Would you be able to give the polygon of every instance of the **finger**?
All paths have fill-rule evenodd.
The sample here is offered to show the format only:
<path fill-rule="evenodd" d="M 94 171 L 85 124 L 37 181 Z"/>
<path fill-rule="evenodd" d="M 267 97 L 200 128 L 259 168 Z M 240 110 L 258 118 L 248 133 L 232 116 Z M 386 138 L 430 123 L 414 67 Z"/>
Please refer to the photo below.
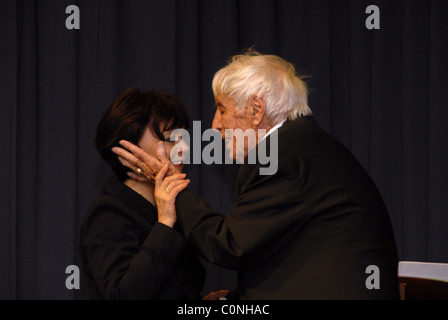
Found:
<path fill-rule="evenodd" d="M 168 184 L 172 182 L 173 181 L 181 180 L 185 179 L 186 175 L 187 174 L 184 173 L 180 174 L 176 174 L 169 176 L 165 177 L 164 182 L 166 182 L 166 184 Z"/>
<path fill-rule="evenodd" d="M 217 300 L 219 298 L 226 297 L 228 294 L 228 290 L 220 290 L 216 292 L 214 292 L 214 296 Z"/>
<path fill-rule="evenodd" d="M 228 296 L 229 290 L 220 290 L 216 292 L 219 297 L 225 297 L 227 294 Z"/>
<path fill-rule="evenodd" d="M 185 180 L 186 179 L 180 179 L 182 180 L 178 180 L 172 181 L 164 186 L 170 190 L 175 190 L 173 189 L 179 185 L 183 184 L 187 182 L 189 183 L 190 181 L 189 179 Z"/>
<path fill-rule="evenodd" d="M 210 293 L 205 296 L 202 300 L 217 300 L 217 299 L 225 297 L 228 293 L 228 290 L 218 290 L 220 291 L 212 292 Z"/>
<path fill-rule="evenodd" d="M 174 198 L 175 197 L 182 191 L 187 188 L 187 187 L 190 182 L 189 180 L 178 185 L 171 190 L 170 191 L 170 196 L 171 194 Z"/>
<path fill-rule="evenodd" d="M 145 176 L 137 174 L 133 172 L 127 172 L 127 174 L 131 179 L 142 182 L 148 182 L 148 180 Z"/>
<path fill-rule="evenodd" d="M 156 176 L 155 181 L 157 187 L 161 187 L 165 176 L 168 171 L 168 165 L 165 165 L 159 172 Z"/>
<path fill-rule="evenodd" d="M 160 160 L 153 156 L 148 155 L 144 150 L 134 144 L 129 142 L 130 141 L 122 140 L 119 143 L 125 148 L 129 150 L 132 156 L 129 156 L 129 154 L 126 154 L 126 158 L 131 164 L 144 170 L 146 177 L 150 180 L 154 181 L 156 175 L 160 170 L 164 163 L 163 164 Z M 168 174 L 174 169 L 174 167 L 168 160 L 167 164 L 172 165 L 173 169 L 169 169 Z M 123 153 L 122 151 L 118 150 Z"/>
<path fill-rule="evenodd" d="M 179 170 L 173 165 L 169 156 L 167 153 L 165 145 L 161 140 L 157 145 L 156 151 L 156 155 L 158 159 L 161 163 L 166 164 L 169 166 L 168 175 L 172 175 L 178 173 L 180 173 L 180 170 Z"/>
<path fill-rule="evenodd" d="M 156 152 L 157 158 L 158 156 L 159 160 L 163 160 L 165 161 L 169 160 L 167 155 L 166 148 L 163 142 L 164 141 L 159 141 L 157 145 Z"/>
<path fill-rule="evenodd" d="M 177 169 L 172 163 L 167 164 L 169 165 L 169 170 L 167 174 L 168 175 L 173 175 L 178 174 L 182 172 L 181 169 Z"/>
<path fill-rule="evenodd" d="M 149 181 L 144 175 L 136 173 L 136 171 L 138 168 L 130 163 L 125 159 L 120 156 L 118 156 L 118 158 L 121 164 L 126 167 L 132 170 L 132 172 L 127 172 L 128 175 L 131 179 L 143 182 L 147 182 Z"/>
<path fill-rule="evenodd" d="M 122 165 L 126 167 L 132 169 L 130 170 L 135 171 L 137 168 L 128 161 L 120 156 L 118 156 L 118 159 Z"/>
<path fill-rule="evenodd" d="M 120 161 L 123 165 L 131 169 L 131 170 L 135 170 L 135 168 L 140 167 L 142 163 L 142 161 L 141 161 L 131 153 L 128 151 L 122 148 L 118 147 L 113 147 L 111 150 L 116 154 L 117 154 Z"/>
<path fill-rule="evenodd" d="M 184 179 L 186 175 L 185 174 L 181 174 L 176 176 L 177 180 L 176 178 L 174 181 L 172 176 L 170 176 L 166 178 L 162 181 L 157 183 L 156 188 L 156 192 L 162 192 L 163 195 L 166 191 L 166 193 L 171 196 L 171 192 L 175 187 L 179 185 L 188 182 L 189 184 L 190 180 L 186 180 Z M 165 191 L 160 191 L 163 190 Z"/>
<path fill-rule="evenodd" d="M 144 150 L 137 146 L 125 140 L 122 140 L 118 143 L 131 152 L 137 159 L 143 162 L 158 162 L 159 166 L 161 168 L 161 164 L 159 160 L 153 157 L 148 156 L 148 155 Z"/>

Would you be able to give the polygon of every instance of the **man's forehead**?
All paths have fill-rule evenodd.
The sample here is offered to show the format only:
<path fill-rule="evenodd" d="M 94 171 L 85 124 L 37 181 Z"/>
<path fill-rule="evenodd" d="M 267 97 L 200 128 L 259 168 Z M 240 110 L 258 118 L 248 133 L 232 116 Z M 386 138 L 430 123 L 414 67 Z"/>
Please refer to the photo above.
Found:
<path fill-rule="evenodd" d="M 222 102 L 222 97 L 220 96 L 215 96 L 215 103 L 218 104 L 222 104 L 222 103 L 221 100 Z"/>
<path fill-rule="evenodd" d="M 231 98 L 225 96 L 219 95 L 217 96 L 215 96 L 215 101 L 216 105 L 218 105 L 222 106 L 226 104 L 230 104 L 234 102 L 233 101 Z"/>

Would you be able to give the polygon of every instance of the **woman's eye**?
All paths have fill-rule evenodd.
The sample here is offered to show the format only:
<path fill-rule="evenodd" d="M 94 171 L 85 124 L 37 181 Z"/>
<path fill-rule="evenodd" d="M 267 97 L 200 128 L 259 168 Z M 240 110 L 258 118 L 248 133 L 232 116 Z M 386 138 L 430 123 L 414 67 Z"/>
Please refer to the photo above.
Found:
<path fill-rule="evenodd" d="M 175 143 L 175 141 L 171 141 L 170 137 L 164 137 L 164 139 L 162 141 L 165 143 Z"/>

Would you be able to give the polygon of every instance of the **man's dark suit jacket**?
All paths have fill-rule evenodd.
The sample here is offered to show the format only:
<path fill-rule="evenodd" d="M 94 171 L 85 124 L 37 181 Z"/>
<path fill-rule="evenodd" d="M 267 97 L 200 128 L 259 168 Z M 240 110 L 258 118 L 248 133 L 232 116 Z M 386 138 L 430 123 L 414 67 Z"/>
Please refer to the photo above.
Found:
<path fill-rule="evenodd" d="M 238 269 L 238 298 L 243 299 L 397 299 L 399 295 L 397 277 L 397 252 L 390 220 L 381 196 L 368 174 L 349 151 L 345 147 L 316 125 L 313 117 L 305 117 L 286 122 L 278 131 L 278 171 L 272 175 L 259 175 L 260 164 L 243 164 L 240 169 L 236 185 L 237 198 L 235 206 L 227 216 L 223 216 L 213 210 L 199 197 L 187 189 L 178 195 L 176 202 L 179 223 L 186 237 L 205 259 L 217 265 L 232 269 Z M 371 284 L 378 273 L 370 274 L 369 265 L 377 266 L 379 271 L 379 289 L 368 289 L 366 283 Z M 268 151 L 270 140 L 269 136 L 266 140 Z"/>

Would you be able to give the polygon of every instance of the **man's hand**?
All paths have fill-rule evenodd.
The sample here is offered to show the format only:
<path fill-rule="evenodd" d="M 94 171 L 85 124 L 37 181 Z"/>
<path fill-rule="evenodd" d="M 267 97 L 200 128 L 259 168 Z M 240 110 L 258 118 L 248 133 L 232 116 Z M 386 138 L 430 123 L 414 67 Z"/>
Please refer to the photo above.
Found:
<path fill-rule="evenodd" d="M 145 182 L 150 181 L 155 181 L 155 178 L 164 165 L 168 165 L 168 170 L 167 175 L 171 175 L 179 173 L 172 163 L 167 155 L 165 146 L 161 140 L 158 144 L 156 153 L 157 158 L 149 155 L 141 148 L 125 140 L 121 140 L 120 143 L 124 148 L 116 147 L 112 148 L 112 151 L 117 155 L 120 162 L 126 167 L 134 171 L 127 173 L 132 179 Z"/>
<path fill-rule="evenodd" d="M 202 300 L 226 300 L 225 296 L 226 297 L 229 291 L 227 290 L 220 290 L 218 291 L 209 293 L 209 294 L 202 298 Z"/>

